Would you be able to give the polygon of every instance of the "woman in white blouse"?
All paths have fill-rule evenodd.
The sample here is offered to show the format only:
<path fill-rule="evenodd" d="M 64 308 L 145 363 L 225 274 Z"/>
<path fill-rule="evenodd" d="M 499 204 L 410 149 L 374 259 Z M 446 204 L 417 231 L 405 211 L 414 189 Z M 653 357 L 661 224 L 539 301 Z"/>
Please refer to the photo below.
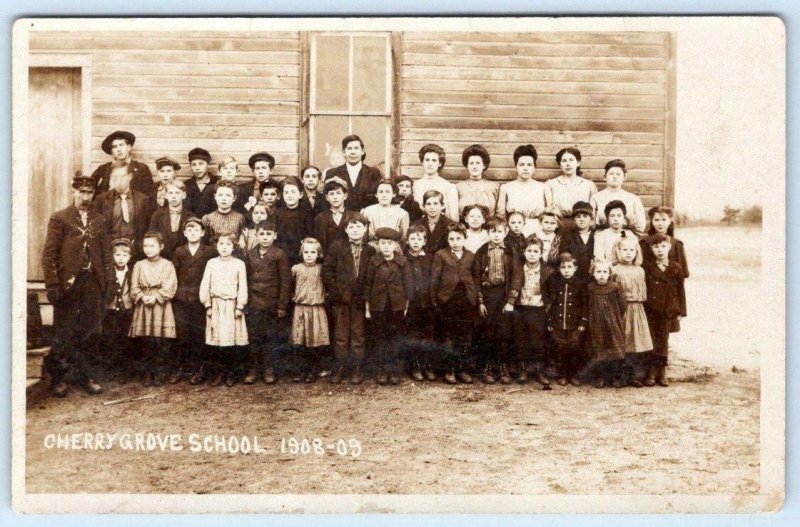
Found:
<path fill-rule="evenodd" d="M 513 156 L 517 173 L 517 179 L 500 186 L 496 215 L 504 219 L 512 212 L 521 212 L 525 218 L 525 224 L 523 228 L 523 233 L 526 237 L 531 234 L 540 232 L 540 227 L 538 217 L 545 209 L 545 185 L 534 179 L 534 175 L 538 156 L 534 145 L 519 145 L 514 151 Z"/>

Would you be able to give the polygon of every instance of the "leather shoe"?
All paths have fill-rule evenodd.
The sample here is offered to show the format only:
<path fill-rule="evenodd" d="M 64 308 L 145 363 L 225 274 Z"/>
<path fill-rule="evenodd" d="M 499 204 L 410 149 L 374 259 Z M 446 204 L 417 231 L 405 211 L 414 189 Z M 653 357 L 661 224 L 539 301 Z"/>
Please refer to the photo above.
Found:
<path fill-rule="evenodd" d="M 484 374 L 484 383 L 488 385 L 494 385 L 496 381 L 490 369 L 487 369 Z"/>
<path fill-rule="evenodd" d="M 257 378 L 257 373 L 255 369 L 249 369 L 246 374 L 243 380 L 244 384 L 253 384 L 256 382 Z"/>
<path fill-rule="evenodd" d="M 225 384 L 227 387 L 231 387 L 235 385 L 236 383 L 236 378 L 234 374 L 230 373 L 226 375 L 225 380 Z"/>
<path fill-rule="evenodd" d="M 339 384 L 341 383 L 344 376 L 345 371 L 344 367 L 340 366 L 335 370 L 333 375 L 330 377 L 330 381 L 328 381 L 332 384 Z"/>
<path fill-rule="evenodd" d="M 88 379 L 85 383 L 85 388 L 88 393 L 92 395 L 96 395 L 102 393 L 103 389 L 102 386 L 92 379 Z"/>
<path fill-rule="evenodd" d="M 612 385 L 613 387 L 618 389 L 623 387 L 624 385 L 624 383 L 621 378 L 618 377 L 613 379 Z"/>
<path fill-rule="evenodd" d="M 64 381 L 60 381 L 52 385 L 51 392 L 54 397 L 63 398 L 68 394 L 69 388 L 68 384 Z"/>
<path fill-rule="evenodd" d="M 566 386 L 567 384 L 567 380 L 564 376 L 558 378 L 557 382 L 559 386 Z"/>
<path fill-rule="evenodd" d="M 463 372 L 459 372 L 457 376 L 459 381 L 466 384 L 471 384 L 473 383 L 473 379 L 467 372 L 461 371 Z"/>
<path fill-rule="evenodd" d="M 153 386 L 162 386 L 166 381 L 165 375 L 160 373 L 154 376 L 153 381 Z"/>
<path fill-rule="evenodd" d="M 393 385 L 398 385 L 401 383 L 401 379 L 397 373 L 393 372 L 389 374 L 389 382 Z"/>
<path fill-rule="evenodd" d="M 190 384 L 193 385 L 197 385 L 202 383 L 204 379 L 204 370 L 202 367 L 193 373 L 190 379 Z"/>
<path fill-rule="evenodd" d="M 540 370 L 536 372 L 535 376 L 535 380 L 540 384 L 544 386 L 548 386 L 550 385 L 550 381 L 545 377 L 541 370 Z"/>
<path fill-rule="evenodd" d="M 168 380 L 169 384 L 175 384 L 179 383 L 182 379 L 182 375 L 180 372 L 176 372 L 172 374 L 171 374 Z"/>
<path fill-rule="evenodd" d="M 376 381 L 378 385 L 386 385 L 388 381 L 388 378 L 386 373 L 382 371 L 378 374 Z"/>
<path fill-rule="evenodd" d="M 308 372 L 305 376 L 304 382 L 307 383 L 313 383 L 316 381 L 317 377 L 313 372 Z"/>
<path fill-rule="evenodd" d="M 605 387 L 605 383 L 604 378 L 600 377 L 596 379 L 595 380 L 593 384 L 594 387 L 599 389 Z"/>
<path fill-rule="evenodd" d="M 525 369 L 521 369 L 518 376 L 517 381 L 518 383 L 523 384 L 527 383 L 528 379 L 527 373 Z"/>
<path fill-rule="evenodd" d="M 222 373 L 219 373 L 214 377 L 209 386 L 216 387 L 220 386 L 223 382 L 224 377 Z"/>
<path fill-rule="evenodd" d="M 352 373 L 350 380 L 350 383 L 354 385 L 358 385 L 362 383 L 363 381 L 363 376 L 361 372 L 359 367 L 356 367 Z"/>
<path fill-rule="evenodd" d="M 660 386 L 668 388 L 669 384 L 666 373 L 666 368 L 662 366 L 658 370 L 656 374 L 656 383 Z"/>
<path fill-rule="evenodd" d="M 512 383 L 512 379 L 510 375 L 509 374 L 507 366 L 504 363 L 500 368 L 500 380 L 501 384 L 508 385 Z"/>
<path fill-rule="evenodd" d="M 652 366 L 648 368 L 647 375 L 643 383 L 646 387 L 651 387 L 655 385 L 655 370 Z"/>
<path fill-rule="evenodd" d="M 570 384 L 574 385 L 572 386 L 578 387 L 582 384 L 579 378 L 577 377 L 573 377 L 569 379 Z"/>
<path fill-rule="evenodd" d="M 274 374 L 274 372 L 272 368 L 268 368 L 265 370 L 264 377 L 264 382 L 267 384 L 273 384 L 276 382 L 276 378 Z"/>
<path fill-rule="evenodd" d="M 444 379 L 446 383 L 451 384 L 456 384 L 457 382 L 456 377 L 454 371 L 451 370 L 446 373 Z"/>
<path fill-rule="evenodd" d="M 411 376 L 411 378 L 416 381 L 420 382 L 424 381 L 425 378 L 422 373 L 418 368 L 416 368 L 412 371 Z"/>
<path fill-rule="evenodd" d="M 436 381 L 436 375 L 433 370 L 427 368 L 424 372 L 424 376 L 427 381 L 432 382 Z"/>

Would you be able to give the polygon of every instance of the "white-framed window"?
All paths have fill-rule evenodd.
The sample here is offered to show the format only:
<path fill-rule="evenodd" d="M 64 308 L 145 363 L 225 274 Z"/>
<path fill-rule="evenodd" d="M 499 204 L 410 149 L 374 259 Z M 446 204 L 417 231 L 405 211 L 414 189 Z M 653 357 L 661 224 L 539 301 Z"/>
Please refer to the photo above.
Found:
<path fill-rule="evenodd" d="M 328 166 L 329 152 L 341 152 L 341 139 L 348 135 L 357 133 L 364 141 L 366 149 L 365 164 L 377 167 L 387 174 L 391 163 L 392 89 L 392 74 L 391 33 L 336 33 L 321 33 L 311 34 L 310 52 L 309 135 L 309 161 L 323 169 Z"/>

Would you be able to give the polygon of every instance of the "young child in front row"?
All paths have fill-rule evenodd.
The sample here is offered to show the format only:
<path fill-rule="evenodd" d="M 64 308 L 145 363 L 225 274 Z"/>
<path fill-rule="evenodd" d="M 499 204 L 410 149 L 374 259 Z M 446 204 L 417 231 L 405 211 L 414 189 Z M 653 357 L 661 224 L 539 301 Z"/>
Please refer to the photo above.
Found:
<path fill-rule="evenodd" d="M 217 236 L 216 248 L 219 256 L 208 261 L 199 290 L 199 299 L 205 305 L 207 314 L 206 329 L 206 344 L 213 348 L 214 377 L 210 386 L 219 386 L 224 381 L 227 386 L 233 386 L 236 382 L 236 372 L 238 365 L 242 362 L 239 356 L 243 346 L 248 346 L 248 335 L 243 311 L 248 301 L 247 276 L 245 262 L 234 257 L 233 252 L 238 237 L 232 233 L 222 233 Z"/>
<path fill-rule="evenodd" d="M 424 380 L 435 381 L 436 376 L 433 370 L 432 354 L 436 351 L 433 340 L 434 331 L 433 324 L 433 312 L 430 293 L 430 281 L 434 255 L 424 251 L 428 232 L 423 226 L 417 224 L 410 226 L 408 234 L 408 241 L 405 256 L 411 271 L 413 282 L 413 293 L 410 299 L 409 307 L 406 317 L 406 331 L 402 343 L 410 359 L 412 379 L 420 382 Z"/>
<path fill-rule="evenodd" d="M 328 323 L 325 308 L 325 290 L 322 277 L 322 267 L 320 263 L 323 257 L 320 244 L 315 238 L 304 238 L 300 244 L 302 262 L 293 266 L 291 272 L 294 289 L 293 299 L 294 311 L 292 322 L 290 344 L 297 347 L 300 355 L 297 362 L 300 367 L 300 374 L 294 378 L 294 382 L 312 383 L 316 378 L 316 370 L 319 364 L 320 348 L 330 344 Z"/>
<path fill-rule="evenodd" d="M 504 220 L 495 216 L 487 221 L 488 242 L 481 246 L 475 254 L 472 272 L 478 293 L 479 311 L 480 317 L 476 329 L 474 346 L 484 366 L 483 375 L 485 384 L 495 384 L 495 372 L 499 375 L 500 383 L 511 384 L 511 378 L 507 367 L 511 361 L 511 341 L 513 334 L 510 314 L 503 311 L 511 285 L 512 270 L 517 263 L 513 249 L 505 243 L 507 229 Z"/>
<path fill-rule="evenodd" d="M 105 303 L 106 313 L 102 323 L 103 347 L 100 367 L 109 380 L 116 376 L 123 383 L 129 382 L 135 373 L 134 351 L 131 340 L 128 336 L 133 312 L 133 300 L 131 294 L 131 271 L 129 264 L 133 249 L 131 241 L 126 238 L 112 240 L 111 248 L 114 265 L 111 271 L 107 273 L 107 284 L 105 290 Z"/>
<path fill-rule="evenodd" d="M 169 366 L 171 341 L 176 338 L 175 321 L 171 301 L 177 290 L 177 279 L 175 269 L 171 262 L 160 256 L 163 246 L 162 236 L 159 232 L 149 231 L 143 236 L 143 251 L 146 258 L 135 264 L 131 279 L 131 295 L 135 304 L 129 337 L 143 337 L 145 350 L 143 386 L 158 385 L 164 384 Z"/>
<path fill-rule="evenodd" d="M 455 384 L 457 380 L 466 383 L 473 383 L 470 373 L 472 359 L 470 349 L 473 330 L 473 323 L 478 301 L 478 296 L 472 273 L 474 254 L 464 248 L 466 230 L 462 224 L 451 224 L 448 228 L 447 240 L 449 247 L 438 251 L 434 257 L 430 289 L 433 306 L 439 310 L 441 337 L 446 349 L 446 370 L 445 381 L 450 384 Z"/>
<path fill-rule="evenodd" d="M 389 382 L 394 385 L 400 384 L 399 359 L 399 338 L 403 333 L 404 319 L 409 307 L 409 301 L 414 295 L 413 279 L 410 266 L 402 254 L 397 253 L 401 235 L 397 230 L 383 227 L 377 230 L 375 235 L 378 243 L 378 253 L 370 258 L 364 285 L 365 311 L 365 318 L 372 320 L 373 326 L 381 331 L 376 339 L 375 347 L 378 353 L 378 372 L 377 383 L 383 385 Z"/>
<path fill-rule="evenodd" d="M 620 286 L 612 280 L 613 272 L 611 262 L 596 258 L 590 268 L 595 282 L 588 284 L 587 313 L 591 358 L 593 362 L 592 372 L 594 379 L 593 383 L 596 388 L 602 388 L 611 382 L 615 388 L 623 387 L 623 377 L 622 370 L 625 354 L 624 317 L 626 306 L 625 294 Z"/>
<path fill-rule="evenodd" d="M 464 207 L 462 214 L 462 223 L 467 226 L 464 248 L 468 250 L 474 254 L 483 245 L 488 241 L 489 237 L 487 230 L 484 228 L 488 214 L 488 209 L 482 205 L 474 204 Z"/>
<path fill-rule="evenodd" d="M 679 264 L 670 259 L 671 238 L 665 234 L 657 233 L 647 239 L 655 259 L 644 263 L 644 270 L 646 279 L 647 299 L 644 305 L 653 343 L 653 353 L 645 384 L 651 387 L 655 382 L 662 386 L 668 386 L 666 371 L 668 363 L 668 346 L 669 334 L 675 321 L 681 319 L 681 306 L 680 299 L 685 297 L 684 286 L 684 273 Z"/>
<path fill-rule="evenodd" d="M 580 386 L 579 374 L 583 361 L 581 341 L 587 325 L 586 310 L 586 283 L 577 276 L 577 262 L 573 255 L 563 251 L 558 258 L 558 273 L 553 273 L 544 283 L 544 301 L 547 308 L 547 330 L 551 334 L 554 345 L 558 375 L 558 384 L 564 386 L 568 382 L 575 386 Z"/>
<path fill-rule="evenodd" d="M 245 316 L 250 344 L 249 364 L 244 384 L 253 384 L 262 370 L 265 384 L 272 384 L 276 382 L 275 371 L 275 352 L 282 340 L 282 326 L 287 315 L 291 294 L 291 270 L 288 255 L 274 244 L 277 237 L 277 230 L 273 220 L 260 220 L 253 229 L 258 241 L 258 245 L 248 251 L 245 258 L 248 280 L 248 303 Z M 253 216 L 261 205 L 257 204 L 253 209 Z"/>
<path fill-rule="evenodd" d="M 365 352 L 365 303 L 363 295 L 364 282 L 368 263 L 375 251 L 366 241 L 367 221 L 361 214 L 354 213 L 345 227 L 347 239 L 339 239 L 332 242 L 323 262 L 322 273 L 326 294 L 332 305 L 334 321 L 334 351 L 336 363 L 330 383 L 339 384 L 347 371 L 351 373 L 350 384 L 359 384 L 364 380 L 361 369 Z"/>
<path fill-rule="evenodd" d="M 528 381 L 527 373 L 529 362 L 532 362 L 535 378 L 546 390 L 550 390 L 550 383 L 544 373 L 547 356 L 547 319 L 543 296 L 543 285 L 551 272 L 542 259 L 542 242 L 535 235 L 527 238 L 524 254 L 524 265 L 517 264 L 512 270 L 511 286 L 503 309 L 504 313 L 513 313 L 513 323 L 514 341 L 518 356 L 519 371 L 517 380 L 520 384 Z"/>
<path fill-rule="evenodd" d="M 624 292 L 627 303 L 624 319 L 625 353 L 625 375 L 627 383 L 636 387 L 641 387 L 642 383 L 635 377 L 635 366 L 638 361 L 636 356 L 649 352 L 654 348 L 644 306 L 647 296 L 645 273 L 642 267 L 642 256 L 639 243 L 636 238 L 628 236 L 619 240 L 615 246 L 616 259 L 618 263 L 613 266 L 613 273 L 616 281 Z"/>
<path fill-rule="evenodd" d="M 168 380 L 173 384 L 180 382 L 185 374 L 190 376 L 190 383 L 194 385 L 203 382 L 211 360 L 209 349 L 205 346 L 206 310 L 199 298 L 200 287 L 207 262 L 216 255 L 216 250 L 201 242 L 205 235 L 201 219 L 195 217 L 191 217 L 183 223 L 183 234 L 187 243 L 176 249 L 172 259 L 176 272 L 178 285 L 173 304 L 178 339 L 176 357 L 178 366 Z"/>

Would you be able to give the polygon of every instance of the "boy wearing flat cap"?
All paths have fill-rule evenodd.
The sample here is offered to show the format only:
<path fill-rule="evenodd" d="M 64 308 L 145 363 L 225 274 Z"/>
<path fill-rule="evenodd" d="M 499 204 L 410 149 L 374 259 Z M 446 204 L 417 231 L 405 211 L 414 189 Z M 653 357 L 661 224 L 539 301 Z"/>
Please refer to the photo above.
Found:
<path fill-rule="evenodd" d="M 238 196 L 233 208 L 240 213 L 247 215 L 261 198 L 261 185 L 269 180 L 275 165 L 275 160 L 273 156 L 266 152 L 259 152 L 252 155 L 248 160 L 248 164 L 253 174 L 252 180 L 239 185 Z"/>
<path fill-rule="evenodd" d="M 51 351 L 44 360 L 44 368 L 51 378 L 53 396 L 64 397 L 69 390 L 68 381 L 82 384 L 90 394 L 100 393 L 103 389 L 94 379 L 89 357 L 96 352 L 96 338 L 100 331 L 103 312 L 103 294 L 106 284 L 106 270 L 109 262 L 108 226 L 102 215 L 92 209 L 91 205 L 95 188 L 94 178 L 77 175 L 72 181 L 73 203 L 68 207 L 54 213 L 48 222 L 47 233 L 42 253 L 41 262 L 48 299 L 53 304 L 53 326 L 54 334 Z"/>
<path fill-rule="evenodd" d="M 409 300 L 414 296 L 414 284 L 411 269 L 404 255 L 396 251 L 401 238 L 400 232 L 394 228 L 378 228 L 375 235 L 378 245 L 378 253 L 371 257 L 368 264 L 366 279 L 364 283 L 365 318 L 372 321 L 373 327 L 381 329 L 376 341 L 378 368 L 377 384 L 385 385 L 389 382 L 394 385 L 400 383 L 398 348 L 398 339 L 403 333 L 404 319 L 409 307 Z"/>
<path fill-rule="evenodd" d="M 93 172 L 91 176 L 95 183 L 95 197 L 108 191 L 110 187 L 110 175 L 113 168 L 120 166 L 127 166 L 128 172 L 132 175 L 131 188 L 148 196 L 155 197 L 155 187 L 152 174 L 147 165 L 136 161 L 131 158 L 131 151 L 136 139 L 134 135 L 127 131 L 117 130 L 105 138 L 101 145 L 102 151 L 113 157 L 112 161 L 101 165 Z"/>
<path fill-rule="evenodd" d="M 198 147 L 193 149 L 188 153 L 188 157 L 193 177 L 186 181 L 186 206 L 201 218 L 205 215 L 213 212 L 216 207 L 214 196 L 217 184 L 220 178 L 209 173 L 209 164 L 211 160 L 210 153 L 206 150 Z"/>
<path fill-rule="evenodd" d="M 170 158 L 165 156 L 160 158 L 155 161 L 156 169 L 156 176 L 157 182 L 155 195 L 156 207 L 164 207 L 166 203 L 166 190 L 165 185 L 169 182 L 175 180 L 176 175 L 181 168 L 180 164 Z"/>

